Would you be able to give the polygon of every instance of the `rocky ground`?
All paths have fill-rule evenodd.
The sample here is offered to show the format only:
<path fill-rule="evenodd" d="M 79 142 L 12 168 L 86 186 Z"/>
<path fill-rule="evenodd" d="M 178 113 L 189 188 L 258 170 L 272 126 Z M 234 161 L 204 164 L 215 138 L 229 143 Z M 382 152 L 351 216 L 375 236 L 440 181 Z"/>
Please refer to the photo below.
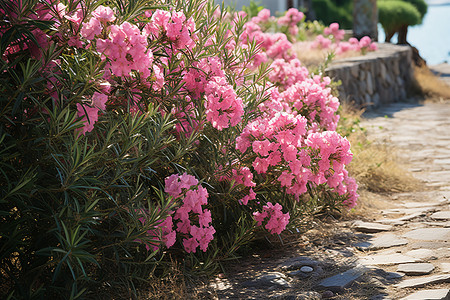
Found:
<path fill-rule="evenodd" d="M 366 115 L 364 125 L 373 139 L 390 141 L 399 151 L 401 160 L 415 176 L 424 182 L 423 191 L 391 195 L 385 201 L 387 207 L 373 218 L 368 216 L 356 220 L 325 222 L 304 234 L 301 238 L 284 244 L 279 243 L 269 251 L 263 249 L 227 268 L 227 273 L 219 276 L 197 295 L 202 298 L 219 299 L 415 299 L 450 299 L 450 102 L 425 104 L 397 103 Z"/>

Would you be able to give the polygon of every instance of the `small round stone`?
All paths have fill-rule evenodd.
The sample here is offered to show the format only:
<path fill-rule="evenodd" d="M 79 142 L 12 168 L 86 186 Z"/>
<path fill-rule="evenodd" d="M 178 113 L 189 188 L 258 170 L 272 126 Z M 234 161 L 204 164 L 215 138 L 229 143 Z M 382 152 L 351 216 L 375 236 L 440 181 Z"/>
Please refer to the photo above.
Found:
<path fill-rule="evenodd" d="M 325 299 L 334 297 L 334 293 L 332 291 L 328 290 L 326 292 L 325 290 L 322 294 L 322 298 Z"/>
<path fill-rule="evenodd" d="M 313 271 L 314 269 L 312 267 L 308 266 L 304 266 L 300 268 L 300 271 L 305 273 L 309 273 Z"/>

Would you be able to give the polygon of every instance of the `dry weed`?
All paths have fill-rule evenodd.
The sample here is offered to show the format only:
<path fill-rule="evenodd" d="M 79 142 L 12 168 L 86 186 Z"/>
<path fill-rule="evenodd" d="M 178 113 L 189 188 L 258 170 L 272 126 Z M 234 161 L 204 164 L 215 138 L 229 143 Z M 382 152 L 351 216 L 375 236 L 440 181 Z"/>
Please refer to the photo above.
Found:
<path fill-rule="evenodd" d="M 363 110 L 356 109 L 349 104 L 343 103 L 340 110 L 341 118 L 338 127 L 338 131 L 342 134 L 346 135 L 352 146 L 353 158 L 352 162 L 348 165 L 349 174 L 356 179 L 359 185 L 360 200 L 360 204 L 357 210 L 364 211 L 364 209 L 375 210 L 385 207 L 386 204 L 378 194 L 386 194 L 411 191 L 417 190 L 421 186 L 419 180 L 413 177 L 411 173 L 405 170 L 405 167 L 401 165 L 396 154 L 396 149 L 391 145 L 382 141 L 369 141 L 365 130 L 360 126 Z"/>
<path fill-rule="evenodd" d="M 151 276 L 148 281 L 148 286 L 146 290 L 141 292 L 139 299 L 146 299 L 175 300 L 190 299 L 186 293 L 186 286 L 185 282 L 184 277 L 180 268 L 175 261 L 171 261 L 166 276 L 162 278 L 154 276 Z"/>
<path fill-rule="evenodd" d="M 420 67 L 415 66 L 414 71 L 415 83 L 417 91 L 422 94 L 430 100 L 439 101 L 443 99 L 450 99 L 450 87 L 437 76 L 425 65 Z"/>

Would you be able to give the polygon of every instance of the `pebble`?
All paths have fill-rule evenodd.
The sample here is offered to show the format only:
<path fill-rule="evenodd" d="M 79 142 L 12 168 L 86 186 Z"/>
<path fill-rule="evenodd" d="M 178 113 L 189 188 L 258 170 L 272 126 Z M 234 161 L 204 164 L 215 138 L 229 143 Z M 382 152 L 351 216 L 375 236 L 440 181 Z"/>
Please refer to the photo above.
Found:
<path fill-rule="evenodd" d="M 311 267 L 307 266 L 304 266 L 300 268 L 300 271 L 305 273 L 309 273 L 314 271 L 315 270 Z"/>

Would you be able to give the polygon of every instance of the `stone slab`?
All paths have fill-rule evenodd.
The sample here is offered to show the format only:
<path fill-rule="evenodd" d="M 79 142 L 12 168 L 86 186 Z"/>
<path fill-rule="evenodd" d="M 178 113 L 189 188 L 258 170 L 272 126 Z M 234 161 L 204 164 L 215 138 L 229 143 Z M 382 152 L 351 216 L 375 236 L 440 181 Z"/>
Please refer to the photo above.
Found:
<path fill-rule="evenodd" d="M 358 266 L 354 268 L 344 272 L 327 278 L 321 281 L 317 286 L 322 289 L 326 289 L 330 290 L 334 292 L 339 292 L 343 290 L 349 286 L 363 275 L 367 271 L 366 267 Z"/>
<path fill-rule="evenodd" d="M 434 284 L 446 282 L 450 282 L 450 274 L 443 274 L 439 275 L 436 275 L 424 277 L 409 279 L 403 281 L 395 286 L 398 288 L 416 288 L 425 286 L 429 284 Z"/>
<path fill-rule="evenodd" d="M 450 273 L 450 263 L 446 263 L 444 262 L 440 264 L 440 271 L 444 273 Z"/>
<path fill-rule="evenodd" d="M 353 227 L 357 230 L 361 232 L 370 233 L 375 233 L 385 231 L 390 231 L 393 227 L 389 225 L 385 225 L 377 223 L 365 222 L 361 221 L 358 221 L 354 222 Z"/>
<path fill-rule="evenodd" d="M 450 211 L 438 211 L 440 212 L 436 212 L 431 215 L 431 218 L 437 220 L 450 220 Z"/>
<path fill-rule="evenodd" d="M 450 290 L 448 289 L 435 289 L 431 290 L 424 290 L 416 292 L 406 297 L 401 299 L 402 300 L 449 300 L 450 298 Z"/>
<path fill-rule="evenodd" d="M 408 242 L 408 240 L 400 237 L 394 234 L 388 233 L 381 235 L 370 239 L 370 240 L 362 242 L 355 244 L 355 247 L 362 250 L 375 250 L 384 248 L 388 248 L 396 246 L 406 245 Z"/>
<path fill-rule="evenodd" d="M 397 264 L 410 263 L 421 262 L 421 259 L 416 258 L 407 256 L 399 253 L 393 253 L 389 254 L 379 254 L 363 257 L 359 260 L 359 264 L 360 263 L 367 266 L 372 265 L 393 265 Z"/>
<path fill-rule="evenodd" d="M 415 249 L 405 253 L 405 255 L 410 256 L 416 258 L 422 259 L 426 259 L 435 258 L 435 253 L 433 250 L 427 249 Z"/>
<path fill-rule="evenodd" d="M 390 225 L 403 225 L 407 222 L 397 219 L 379 219 L 381 220 L 377 220 L 374 222 Z"/>
<path fill-rule="evenodd" d="M 402 204 L 405 208 L 413 208 L 430 207 L 440 205 L 440 203 L 438 202 L 407 202 Z"/>
<path fill-rule="evenodd" d="M 410 244 L 411 249 L 419 249 L 423 248 L 430 249 L 437 249 L 445 247 L 449 245 L 449 243 L 440 241 L 442 242 L 437 241 L 433 242 L 423 241 L 419 241 L 421 242 L 416 242 L 412 244 Z"/>
<path fill-rule="evenodd" d="M 426 275 L 430 273 L 434 270 L 435 266 L 429 263 L 409 263 L 407 264 L 400 264 L 397 269 L 398 272 L 402 272 L 408 275 Z"/>
<path fill-rule="evenodd" d="M 419 228 L 421 229 L 416 229 L 406 233 L 402 236 L 404 237 L 417 240 L 432 241 L 446 241 L 450 239 L 450 228 Z"/>

